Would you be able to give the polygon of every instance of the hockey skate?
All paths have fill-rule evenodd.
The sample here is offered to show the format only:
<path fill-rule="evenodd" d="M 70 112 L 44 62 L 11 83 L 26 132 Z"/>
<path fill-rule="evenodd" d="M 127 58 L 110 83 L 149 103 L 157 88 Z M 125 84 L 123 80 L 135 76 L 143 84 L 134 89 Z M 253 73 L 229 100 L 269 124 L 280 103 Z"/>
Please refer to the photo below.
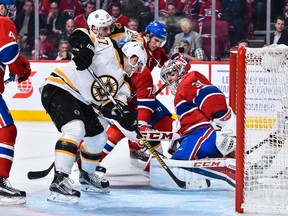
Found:
<path fill-rule="evenodd" d="M 92 174 L 85 171 L 81 169 L 79 169 L 79 181 L 81 185 L 81 189 L 82 191 L 91 192 L 109 193 L 109 188 L 110 184 L 109 181 L 104 178 L 104 174 L 106 173 L 106 168 L 99 166 L 97 166 L 96 171 L 93 173 Z"/>
<path fill-rule="evenodd" d="M 7 205 L 22 204 L 26 203 L 26 198 L 25 200 L 26 194 L 26 192 L 25 191 L 21 191 L 12 187 L 9 181 L 3 177 L 0 177 L 0 205 Z"/>
<path fill-rule="evenodd" d="M 79 199 L 80 195 L 80 192 L 76 190 L 73 189 L 71 185 L 72 184 L 74 183 L 73 180 L 68 177 L 68 175 L 60 172 L 56 171 L 52 182 L 49 189 L 51 192 L 50 196 L 46 199 L 49 201 L 57 202 L 70 203 L 77 203 Z"/>
<path fill-rule="evenodd" d="M 144 150 L 142 149 L 135 151 L 131 151 L 130 149 L 130 163 L 135 166 L 142 168 L 144 167 L 148 160 L 150 155 Z"/>

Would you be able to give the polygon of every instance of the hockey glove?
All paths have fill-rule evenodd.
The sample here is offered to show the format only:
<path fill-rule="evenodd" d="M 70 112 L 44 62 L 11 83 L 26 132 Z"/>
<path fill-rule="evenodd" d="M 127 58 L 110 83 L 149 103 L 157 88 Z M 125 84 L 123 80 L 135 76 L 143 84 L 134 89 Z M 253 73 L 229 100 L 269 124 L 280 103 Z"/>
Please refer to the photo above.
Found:
<path fill-rule="evenodd" d="M 104 117 L 116 120 L 123 128 L 129 131 L 134 131 L 138 128 L 138 124 L 136 116 L 133 110 L 128 106 L 121 103 L 119 103 L 120 107 L 121 110 L 122 108 L 122 115 L 119 111 L 118 108 L 116 108 L 112 102 L 110 102 L 102 107 L 102 113 L 104 116 Z"/>
<path fill-rule="evenodd" d="M 15 74 L 16 75 L 14 81 L 18 81 L 20 83 L 28 79 L 31 73 L 30 63 L 24 56 L 20 55 L 19 55 L 17 59 L 12 63 L 7 66 L 9 66 L 9 70 L 11 74 Z M 18 79 L 16 79 L 17 77 L 18 75 Z"/>
<path fill-rule="evenodd" d="M 82 43 L 80 48 L 73 48 L 73 54 L 74 56 L 72 60 L 74 61 L 77 67 L 76 69 L 81 71 L 86 69 L 91 65 L 94 54 L 94 45 L 85 41 L 85 42 Z"/>
<path fill-rule="evenodd" d="M 141 133 L 144 133 L 144 136 L 146 131 L 148 133 L 153 131 L 156 132 L 157 132 L 157 131 L 153 129 L 150 125 L 146 124 L 144 125 L 139 125 L 139 129 Z M 154 147 L 155 147 L 159 145 L 160 143 L 160 141 L 149 141 L 149 142 L 153 148 Z M 137 141 L 137 145 L 141 148 L 144 149 L 145 145 L 144 147 L 144 144 L 142 140 L 138 140 L 140 141 Z"/>

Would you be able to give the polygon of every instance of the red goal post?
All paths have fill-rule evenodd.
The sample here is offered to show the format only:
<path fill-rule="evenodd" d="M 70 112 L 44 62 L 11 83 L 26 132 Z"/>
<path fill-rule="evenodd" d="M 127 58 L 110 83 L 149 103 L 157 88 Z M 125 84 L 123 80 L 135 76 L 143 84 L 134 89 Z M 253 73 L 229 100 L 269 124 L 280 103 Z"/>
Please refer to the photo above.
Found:
<path fill-rule="evenodd" d="M 238 213 L 260 213 L 287 214 L 288 206 L 288 143 L 286 143 L 288 120 L 288 47 L 283 45 L 272 45 L 261 48 L 248 48 L 242 47 L 237 50 L 231 50 L 230 55 L 230 83 L 229 102 L 237 117 L 237 129 L 236 168 L 236 192 L 235 208 Z"/>

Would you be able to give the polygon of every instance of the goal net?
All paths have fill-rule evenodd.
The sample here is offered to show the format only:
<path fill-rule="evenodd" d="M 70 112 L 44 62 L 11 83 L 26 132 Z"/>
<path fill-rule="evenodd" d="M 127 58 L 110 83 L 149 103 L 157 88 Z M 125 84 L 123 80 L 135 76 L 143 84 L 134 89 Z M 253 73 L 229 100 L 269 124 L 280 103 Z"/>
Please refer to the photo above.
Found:
<path fill-rule="evenodd" d="M 273 45 L 261 48 L 247 48 L 241 47 L 236 52 L 231 51 L 230 58 L 230 97 L 229 101 L 230 105 L 236 113 L 237 117 L 237 138 L 236 161 L 236 211 L 242 213 L 260 213 L 283 214 L 287 215 L 288 205 L 288 142 L 287 138 L 288 134 L 288 47 L 283 45 Z"/>

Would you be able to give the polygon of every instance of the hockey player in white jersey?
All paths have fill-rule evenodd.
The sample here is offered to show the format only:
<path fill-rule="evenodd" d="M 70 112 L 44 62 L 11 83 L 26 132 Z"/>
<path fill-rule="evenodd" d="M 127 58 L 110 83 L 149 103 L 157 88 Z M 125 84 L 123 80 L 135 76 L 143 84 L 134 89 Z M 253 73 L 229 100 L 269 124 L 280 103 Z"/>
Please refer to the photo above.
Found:
<path fill-rule="evenodd" d="M 103 127 L 99 121 L 93 107 L 97 106 L 100 109 L 105 109 L 105 117 L 116 120 L 122 127 L 128 130 L 135 130 L 137 127 L 137 121 L 134 115 L 126 104 L 126 99 L 130 94 L 129 86 L 124 80 L 123 64 L 120 50 L 116 42 L 107 37 L 102 36 L 101 32 L 109 31 L 112 24 L 112 19 L 109 19 L 98 10 L 91 13 L 87 20 L 90 30 L 82 29 L 76 29 L 69 38 L 69 42 L 73 49 L 74 60 L 55 69 L 46 80 L 42 90 L 42 103 L 45 109 L 50 116 L 58 130 L 62 135 L 56 143 L 55 150 L 55 175 L 50 187 L 51 194 L 48 198 L 49 201 L 64 202 L 72 203 L 77 202 L 80 195 L 79 191 L 73 189 L 69 175 L 74 162 L 79 144 L 83 139 L 84 141 L 80 148 L 81 167 L 79 180 L 82 186 L 82 190 L 106 192 L 109 186 L 109 182 L 99 172 L 95 171 L 98 164 L 103 147 L 106 144 L 107 136 Z M 119 113 L 113 104 L 108 98 L 102 87 L 98 85 L 91 73 L 100 79 L 113 97 L 121 106 L 122 114 Z"/>

